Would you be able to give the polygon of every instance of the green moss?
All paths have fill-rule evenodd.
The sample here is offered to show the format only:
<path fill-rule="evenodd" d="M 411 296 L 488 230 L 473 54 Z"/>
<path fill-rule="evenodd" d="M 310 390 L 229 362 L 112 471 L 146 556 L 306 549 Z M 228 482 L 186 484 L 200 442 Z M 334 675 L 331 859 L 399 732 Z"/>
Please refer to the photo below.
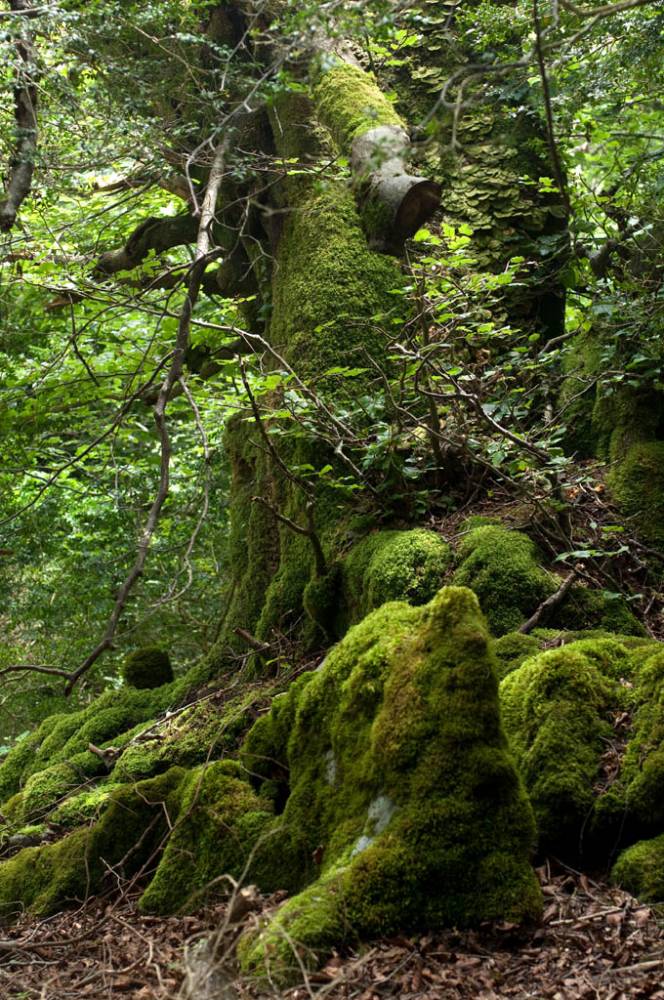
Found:
<path fill-rule="evenodd" d="M 564 603 L 557 609 L 552 617 L 552 624 L 568 631 L 591 629 L 623 635 L 645 636 L 646 632 L 643 626 L 629 609 L 625 600 L 618 595 L 608 595 L 603 591 L 590 589 L 580 585 L 575 585 L 571 589 Z"/>
<path fill-rule="evenodd" d="M 530 634 L 524 634 L 517 632 L 509 632 L 493 642 L 493 651 L 498 661 L 497 670 L 498 679 L 502 680 L 506 675 L 516 669 L 527 659 L 541 650 L 542 640 Z"/>
<path fill-rule="evenodd" d="M 50 733 L 65 716 L 55 715 L 44 720 L 36 730 L 20 739 L 3 760 L 0 766 L 0 802 L 4 802 L 19 791 L 25 771 L 29 768 L 40 748 Z"/>
<path fill-rule="evenodd" d="M 341 567 L 337 563 L 322 577 L 315 576 L 307 584 L 303 593 L 303 606 L 308 615 L 320 628 L 325 636 L 329 638 L 334 638 L 337 630 L 337 621 L 341 596 Z"/>
<path fill-rule="evenodd" d="M 90 753 L 76 754 L 70 761 L 62 761 L 35 773 L 27 781 L 23 790 L 22 805 L 22 816 L 25 821 L 44 817 L 60 802 L 90 783 L 96 776 L 105 774 L 104 764 L 97 756 Z"/>
<path fill-rule="evenodd" d="M 298 199 L 298 207 L 287 216 L 280 241 L 273 290 L 273 311 L 271 323 L 271 340 L 277 348 L 282 348 L 300 376 L 314 375 L 319 378 L 330 368 L 343 364 L 365 364 L 364 349 L 376 357 L 385 345 L 376 316 L 393 312 L 396 299 L 390 292 L 403 286 L 403 279 L 397 261 L 369 250 L 363 233 L 352 193 L 343 182 L 327 182 L 324 187 L 309 187 Z M 337 385 L 340 390 L 348 392 L 355 381 L 346 379 Z"/>
<path fill-rule="evenodd" d="M 333 869 L 293 898 L 285 902 L 270 921 L 264 921 L 258 935 L 245 934 L 239 941 L 237 952 L 243 970 L 255 972 L 271 980 L 287 982 L 300 979 L 302 966 L 314 969 L 333 949 L 356 939 L 356 934 L 348 921 L 344 919 L 343 906 L 339 900 L 343 890 L 341 869 Z"/>
<path fill-rule="evenodd" d="M 532 802 L 538 826 L 540 849 L 568 857 L 578 855 L 584 848 L 584 837 L 600 835 L 596 823 L 590 823 L 599 793 L 595 788 L 598 777 L 601 757 L 612 731 L 608 719 L 610 710 L 626 705 L 627 691 L 619 681 L 632 675 L 633 665 L 629 650 L 615 639 L 581 641 L 539 654 L 505 677 L 500 686 L 502 717 L 520 771 Z"/>
<path fill-rule="evenodd" d="M 0 864 L 0 914 L 9 919 L 27 908 L 38 915 L 46 915 L 72 901 L 80 901 L 100 887 L 109 867 L 116 866 L 124 859 L 126 866 L 123 874 L 132 874 L 149 858 L 163 836 L 167 821 L 166 815 L 177 816 L 177 792 L 184 774 L 177 768 L 167 774 L 131 787 L 126 786 L 114 792 L 99 821 L 92 826 L 76 829 L 55 843 L 22 850 L 12 858 Z"/>
<path fill-rule="evenodd" d="M 314 100 L 321 120 L 328 127 L 340 149 L 348 151 L 353 139 L 378 126 L 385 125 L 395 125 L 405 128 L 402 120 L 378 86 L 373 75 L 346 63 L 338 62 L 322 73 L 314 89 Z"/>
<path fill-rule="evenodd" d="M 539 554 L 535 545 L 527 536 L 496 525 L 484 525 L 471 530 L 463 540 L 459 549 L 459 565 L 453 577 L 454 584 L 470 587 L 476 594 L 493 633 L 499 636 L 516 629 L 556 588 L 556 580 L 539 565 Z"/>
<path fill-rule="evenodd" d="M 441 587 L 451 560 L 451 549 L 439 534 L 423 529 L 415 529 L 408 531 L 379 531 L 356 544 L 343 562 L 342 569 L 344 601 L 350 621 L 356 621 L 387 601 L 403 600 L 414 605 L 421 605 L 430 600 Z"/>
<path fill-rule="evenodd" d="M 97 819 L 108 804 L 114 791 L 120 786 L 116 784 L 106 783 L 71 796 L 67 798 L 50 813 L 49 821 L 63 827 L 75 827 L 88 823 Z"/>
<path fill-rule="evenodd" d="M 638 842 L 622 852 L 612 870 L 612 880 L 622 888 L 636 896 L 642 901 L 648 903 L 664 903 L 664 834 L 655 838 Z"/>
<path fill-rule="evenodd" d="M 664 551 L 664 441 L 640 441 L 630 446 L 612 468 L 609 477 L 609 484 L 615 499 L 624 515 L 637 530 L 644 540 Z"/>
<path fill-rule="evenodd" d="M 139 689 L 153 689 L 169 683 L 173 680 L 173 672 L 169 653 L 160 647 L 152 646 L 138 649 L 129 654 L 125 659 L 122 669 L 122 675 L 126 684 Z"/>
<path fill-rule="evenodd" d="M 200 904 L 202 893 L 216 883 L 216 889 L 227 893 L 231 885 L 224 875 L 239 879 L 248 865 L 247 878 L 252 879 L 250 863 L 252 852 L 273 814 L 256 795 L 236 762 L 222 761 L 202 766 L 188 773 L 181 788 L 180 816 L 171 834 L 156 873 L 140 902 L 140 908 L 147 913 L 172 913 Z"/>
<path fill-rule="evenodd" d="M 140 690 L 129 687 L 116 691 L 107 691 L 85 708 L 66 715 L 60 714 L 45 720 L 36 732 L 19 742 L 0 766 L 0 789 L 6 799 L 32 777 L 56 764 L 82 760 L 81 754 L 94 761 L 93 755 L 87 753 L 90 742 L 100 748 L 111 744 L 119 748 L 130 738 L 132 731 L 166 709 L 177 705 L 194 681 L 201 683 L 201 675 L 192 670 L 182 678 L 153 690 Z"/>
<path fill-rule="evenodd" d="M 467 926 L 498 917 L 520 920 L 538 913 L 541 897 L 527 858 L 535 836 L 531 811 L 517 779 L 500 727 L 496 679 L 485 626 L 474 594 L 462 588 L 445 588 L 423 608 L 389 601 L 350 630 L 317 671 L 299 680 L 256 725 L 245 742 L 243 761 L 258 785 L 280 779 L 287 792 L 272 855 L 269 841 L 259 863 L 260 885 L 302 890 L 263 933 L 242 945 L 245 967 L 292 961 L 291 942 L 303 942 L 306 957 L 349 935 L 365 936 L 448 925 Z"/>
<path fill-rule="evenodd" d="M 619 847 L 664 832 L 664 651 L 661 644 L 640 637 L 608 638 L 578 641 L 530 658 L 503 680 L 500 690 L 503 721 L 537 817 L 542 850 L 569 857 L 584 853 L 597 864 L 599 859 L 606 859 Z"/>
<path fill-rule="evenodd" d="M 618 784 L 604 808 L 605 812 L 621 817 L 622 826 L 628 836 L 632 839 L 658 834 L 664 830 L 664 651 L 661 646 L 654 652 L 647 647 L 635 651 L 634 656 L 637 667 L 637 676 L 631 699 L 636 706 L 633 712 L 633 725 Z"/>

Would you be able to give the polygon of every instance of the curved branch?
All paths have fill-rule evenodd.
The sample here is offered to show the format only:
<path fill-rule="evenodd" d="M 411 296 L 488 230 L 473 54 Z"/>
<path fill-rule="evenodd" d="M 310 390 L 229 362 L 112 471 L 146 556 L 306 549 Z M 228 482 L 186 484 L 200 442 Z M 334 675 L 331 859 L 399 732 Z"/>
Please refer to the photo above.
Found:
<path fill-rule="evenodd" d="M 31 31 L 24 27 L 26 20 L 37 15 L 38 10 L 32 7 L 30 0 L 10 0 L 11 14 L 18 15 L 22 30 L 16 41 L 16 49 L 19 61 L 14 89 L 14 112 L 16 124 L 16 144 L 9 166 L 9 176 L 5 191 L 5 197 L 0 206 L 0 231 L 7 232 L 13 227 L 20 207 L 31 189 L 38 135 L 37 106 L 38 102 L 36 54 Z"/>
<path fill-rule="evenodd" d="M 173 217 L 149 218 L 136 228 L 122 248 L 102 254 L 94 269 L 95 275 L 111 275 L 121 271 L 135 269 L 153 251 L 158 254 L 177 246 L 189 244 L 196 240 L 198 229 L 198 220 L 187 213 Z"/>

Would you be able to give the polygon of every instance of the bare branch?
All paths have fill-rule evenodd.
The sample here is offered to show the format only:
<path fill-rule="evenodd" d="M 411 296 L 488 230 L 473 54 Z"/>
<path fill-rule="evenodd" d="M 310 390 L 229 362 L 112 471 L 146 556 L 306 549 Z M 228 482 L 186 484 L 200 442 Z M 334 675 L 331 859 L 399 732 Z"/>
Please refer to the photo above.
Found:
<path fill-rule="evenodd" d="M 25 22 L 36 14 L 29 0 L 10 0 L 11 15 L 24 15 L 19 19 L 20 29 L 15 45 L 19 62 L 14 89 L 14 112 L 16 124 L 16 143 L 9 167 L 9 176 L 5 191 L 5 199 L 0 205 L 0 231 L 8 232 L 15 223 L 18 211 L 31 189 L 38 135 L 37 106 L 38 106 L 36 52 L 31 31 Z"/>
<path fill-rule="evenodd" d="M 542 622 L 546 620 L 551 613 L 564 599 L 574 582 L 578 577 L 578 570 L 573 570 L 563 581 L 558 589 L 541 603 L 529 619 L 519 627 L 518 631 L 523 634 L 527 634 Z"/>
<path fill-rule="evenodd" d="M 120 271 L 131 270 L 140 265 L 150 252 L 161 253 L 174 247 L 191 243 L 197 238 L 198 228 L 198 220 L 188 214 L 172 217 L 148 218 L 134 231 L 122 248 L 102 254 L 93 272 L 99 276 L 115 274 Z"/>
<path fill-rule="evenodd" d="M 153 410 L 161 445 L 160 476 L 158 490 L 148 515 L 139 543 L 135 562 L 120 588 L 104 634 L 97 645 L 79 667 L 71 674 L 65 693 L 69 694 L 78 680 L 112 644 L 123 609 L 134 586 L 142 573 L 163 506 L 169 491 L 171 447 L 165 412 L 173 387 L 182 377 L 185 353 L 189 343 L 192 313 L 198 298 L 205 269 L 210 260 L 217 255 L 211 248 L 211 232 L 218 193 L 224 173 L 225 158 L 229 138 L 227 135 L 217 147 L 200 212 L 196 242 L 195 258 L 189 274 L 186 296 L 180 314 L 176 339 L 170 366 L 162 385 Z"/>

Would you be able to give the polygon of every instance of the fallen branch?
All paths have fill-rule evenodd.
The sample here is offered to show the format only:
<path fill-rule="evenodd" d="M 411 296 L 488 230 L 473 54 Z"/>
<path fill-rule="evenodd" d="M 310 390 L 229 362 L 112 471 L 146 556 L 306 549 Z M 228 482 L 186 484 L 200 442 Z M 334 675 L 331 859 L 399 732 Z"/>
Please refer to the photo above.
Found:
<path fill-rule="evenodd" d="M 263 655 L 270 652 L 272 648 L 270 644 L 258 639 L 246 630 L 240 627 L 233 628 L 234 633 L 245 642 L 245 644 L 257 652 Z"/>
<path fill-rule="evenodd" d="M 540 624 L 541 621 L 546 619 L 555 608 L 560 605 L 569 591 L 572 585 L 579 575 L 577 570 L 575 569 L 565 578 L 559 588 L 551 595 L 542 602 L 528 620 L 519 627 L 518 631 L 523 634 L 527 634 Z"/>

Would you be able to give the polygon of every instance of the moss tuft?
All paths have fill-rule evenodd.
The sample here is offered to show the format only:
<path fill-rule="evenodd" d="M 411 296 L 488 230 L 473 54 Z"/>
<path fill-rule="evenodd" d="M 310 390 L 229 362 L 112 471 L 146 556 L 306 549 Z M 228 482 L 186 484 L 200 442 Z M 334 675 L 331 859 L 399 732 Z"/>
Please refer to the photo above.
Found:
<path fill-rule="evenodd" d="M 539 566 L 539 554 L 535 545 L 527 536 L 500 526 L 487 524 L 472 529 L 464 539 L 459 550 L 460 563 L 453 577 L 454 584 L 470 587 L 476 594 L 493 633 L 499 636 L 516 629 L 557 586 L 554 578 Z"/>
<path fill-rule="evenodd" d="M 622 888 L 636 896 L 645 903 L 664 903 L 664 834 L 655 838 L 638 842 L 622 852 L 612 870 L 612 880 Z"/>
<path fill-rule="evenodd" d="M 173 680 L 173 670 L 168 652 L 158 647 L 144 647 L 134 651 L 127 656 L 123 664 L 122 675 L 126 684 L 139 689 L 153 689 L 169 683 Z"/>

